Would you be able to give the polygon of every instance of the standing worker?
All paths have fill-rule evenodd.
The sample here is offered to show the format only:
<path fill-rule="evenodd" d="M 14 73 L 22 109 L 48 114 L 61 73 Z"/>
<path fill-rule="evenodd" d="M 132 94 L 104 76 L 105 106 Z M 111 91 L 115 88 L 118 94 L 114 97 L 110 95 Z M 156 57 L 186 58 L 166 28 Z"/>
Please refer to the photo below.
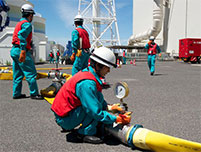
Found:
<path fill-rule="evenodd" d="M 25 4 L 21 7 L 22 17 L 20 20 L 17 24 L 14 31 L 13 36 L 12 42 L 13 46 L 10 52 L 10 54 L 13 60 L 13 99 L 25 98 L 26 96 L 25 94 L 21 94 L 22 86 L 22 81 L 24 77 L 25 76 L 29 86 L 30 92 L 30 97 L 33 99 L 44 99 L 39 95 L 38 91 L 38 88 L 36 80 L 37 73 L 33 60 L 31 56 L 31 52 L 29 50 L 31 49 L 32 31 L 32 27 L 31 23 L 33 19 L 33 16 L 35 13 L 32 6 L 28 4 Z"/>
<path fill-rule="evenodd" d="M 56 56 L 56 63 L 59 63 L 60 54 L 59 49 L 57 49 Z"/>
<path fill-rule="evenodd" d="M 147 52 L 148 54 L 148 66 L 150 71 L 150 75 L 154 75 L 155 69 L 155 63 L 157 51 L 158 51 L 159 54 L 160 52 L 159 56 L 161 56 L 161 50 L 159 46 L 154 42 L 155 39 L 152 35 L 149 39 L 149 41 L 145 46 L 145 48 L 149 51 Z"/>
<path fill-rule="evenodd" d="M 126 56 L 127 54 L 125 50 L 123 52 L 123 64 L 126 64 Z"/>
<path fill-rule="evenodd" d="M 55 115 L 57 124 L 62 128 L 66 130 L 71 130 L 80 125 L 78 130 L 76 136 L 79 139 L 83 142 L 93 143 L 94 144 L 98 144 L 102 142 L 102 140 L 98 135 L 97 127 L 98 123 L 107 124 L 112 124 L 115 122 L 123 124 L 128 124 L 131 120 L 130 116 L 126 113 L 121 115 L 116 116 L 111 114 L 106 111 L 109 110 L 115 110 L 122 111 L 122 108 L 114 104 L 108 106 L 106 102 L 103 97 L 102 90 L 102 82 L 99 77 L 103 77 L 110 72 L 110 67 L 116 67 L 115 61 L 115 57 L 113 53 L 109 48 L 101 47 L 96 49 L 90 57 L 91 61 L 91 65 L 83 70 L 74 75 L 73 77 L 64 84 L 56 96 L 51 108 Z"/>
<path fill-rule="evenodd" d="M 53 63 L 54 65 L 54 55 L 52 51 L 51 51 L 49 55 L 50 64 Z"/>
<path fill-rule="evenodd" d="M 83 25 L 83 21 L 84 21 L 81 15 L 76 15 L 74 19 L 74 23 L 76 27 L 76 28 L 72 33 L 72 45 L 73 53 L 71 57 L 71 61 L 75 61 L 74 62 L 72 69 L 72 75 L 74 75 L 81 70 L 82 70 L 88 66 L 89 53 L 90 44 L 88 32 L 84 29 L 82 25 Z"/>

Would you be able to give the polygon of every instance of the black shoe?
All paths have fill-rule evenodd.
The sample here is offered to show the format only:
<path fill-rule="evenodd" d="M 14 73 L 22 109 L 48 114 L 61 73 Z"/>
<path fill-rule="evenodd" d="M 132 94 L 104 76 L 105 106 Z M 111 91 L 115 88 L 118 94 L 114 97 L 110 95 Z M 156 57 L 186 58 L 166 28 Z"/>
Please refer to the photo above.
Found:
<path fill-rule="evenodd" d="M 31 95 L 30 98 L 32 99 L 39 100 L 43 100 L 44 99 L 41 95 L 37 95 L 35 96 Z"/>
<path fill-rule="evenodd" d="M 102 141 L 99 137 L 94 136 L 84 135 L 78 134 L 77 137 L 78 139 L 82 140 L 82 142 L 94 144 L 99 144 L 103 143 L 103 139 Z"/>
<path fill-rule="evenodd" d="M 154 72 L 152 72 L 149 74 L 153 76 L 154 74 Z"/>
<path fill-rule="evenodd" d="M 13 99 L 17 99 L 26 98 L 26 95 L 24 94 L 19 95 L 21 96 L 13 97 Z"/>

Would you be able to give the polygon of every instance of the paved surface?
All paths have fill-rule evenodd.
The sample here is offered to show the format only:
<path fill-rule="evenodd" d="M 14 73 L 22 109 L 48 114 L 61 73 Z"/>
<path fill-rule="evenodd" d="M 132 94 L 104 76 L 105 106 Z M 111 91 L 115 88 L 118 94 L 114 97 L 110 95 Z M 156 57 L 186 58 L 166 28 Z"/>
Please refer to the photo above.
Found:
<path fill-rule="evenodd" d="M 157 62 L 155 76 L 151 76 L 150 77 L 146 62 L 136 63 L 136 66 L 128 65 L 121 66 L 123 68 L 114 69 L 107 75 L 106 80 L 111 83 L 111 87 L 118 81 L 125 81 L 128 83 L 130 90 L 129 96 L 124 101 L 129 105 L 129 110 L 133 112 L 132 117 L 132 124 L 142 124 L 144 128 L 189 140 L 201 143 L 201 88 L 201 65 L 193 65 L 175 61 L 173 62 Z M 141 151 L 139 150 L 131 150 L 131 148 L 127 147 L 112 139 L 106 143 L 99 145 L 95 145 L 79 143 L 68 142 L 67 139 L 72 138 L 69 134 L 60 132 L 61 130 L 54 121 L 54 116 L 50 109 L 50 104 L 45 101 L 36 101 L 29 98 L 18 100 L 12 100 L 12 81 L 5 81 L 1 80 L 0 85 L 0 152 L 7 152 L 62 152 L 66 151 L 79 152 L 92 152 L 96 151 L 103 152 Z M 114 95 L 112 87 L 103 91 L 106 100 L 110 103 L 115 103 L 119 101 Z M 38 84 L 40 89 L 47 87 L 51 84 L 51 80 L 47 79 L 39 79 Z M 29 94 L 27 83 L 24 80 L 23 87 L 23 93 Z M 37 65 L 37 67 L 49 67 L 53 65 Z M 71 70 L 64 70 L 64 72 L 71 73 Z"/>

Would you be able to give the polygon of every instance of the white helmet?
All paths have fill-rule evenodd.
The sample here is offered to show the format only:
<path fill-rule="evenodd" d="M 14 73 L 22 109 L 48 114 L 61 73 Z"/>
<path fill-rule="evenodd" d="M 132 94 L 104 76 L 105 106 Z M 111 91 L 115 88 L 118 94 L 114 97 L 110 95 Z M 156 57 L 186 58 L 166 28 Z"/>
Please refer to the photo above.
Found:
<path fill-rule="evenodd" d="M 29 4 L 24 4 L 23 6 L 22 4 L 21 11 L 22 13 L 33 14 L 35 14 L 33 7 Z"/>
<path fill-rule="evenodd" d="M 154 36 L 150 36 L 149 40 L 155 40 L 155 37 Z"/>
<path fill-rule="evenodd" d="M 82 16 L 80 15 L 76 15 L 74 19 L 74 23 L 75 22 L 79 21 L 77 22 L 83 22 L 84 20 Z"/>
<path fill-rule="evenodd" d="M 95 49 L 91 56 L 90 57 L 91 59 L 99 63 L 108 67 L 112 67 L 112 66 L 116 68 L 117 66 L 115 63 L 115 56 L 113 52 L 109 49 L 105 47 L 98 47 L 100 48 L 95 48 Z"/>

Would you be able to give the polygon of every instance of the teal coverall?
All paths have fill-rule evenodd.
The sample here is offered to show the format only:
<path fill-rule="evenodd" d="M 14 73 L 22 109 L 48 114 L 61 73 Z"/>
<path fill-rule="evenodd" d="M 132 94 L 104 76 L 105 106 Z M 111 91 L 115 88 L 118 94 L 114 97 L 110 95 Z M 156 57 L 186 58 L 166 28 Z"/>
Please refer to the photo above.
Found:
<path fill-rule="evenodd" d="M 52 62 L 54 65 L 54 54 L 52 52 L 52 57 L 50 52 L 49 57 L 50 61 L 49 59 L 51 65 Z"/>
<path fill-rule="evenodd" d="M 72 75 L 74 75 L 81 70 L 82 70 L 87 67 L 88 67 L 88 63 L 89 57 L 90 56 L 89 52 L 85 52 L 83 48 L 82 50 L 82 55 L 80 57 L 76 56 L 75 59 L 74 63 L 73 64 L 72 71 Z M 79 34 L 80 33 L 76 30 L 75 29 L 72 33 L 72 45 L 73 53 L 75 53 L 76 54 L 78 49 L 79 49 L 80 44 L 79 37 L 80 39 Z M 85 29 L 81 26 L 76 27 L 79 28 Z"/>
<path fill-rule="evenodd" d="M 18 33 L 18 37 L 20 40 L 20 45 L 13 45 L 13 46 L 10 52 L 11 57 L 13 60 L 13 97 L 17 97 L 21 95 L 22 85 L 22 81 L 24 77 L 25 76 L 29 86 L 31 96 L 35 96 L 39 94 L 38 92 L 38 88 L 36 80 L 37 72 L 30 52 L 26 49 L 26 45 L 27 45 L 26 39 L 28 36 L 32 31 L 32 26 L 30 22 L 26 22 L 22 24 L 21 29 Z M 21 50 L 26 50 L 26 55 L 25 62 L 19 62 L 19 58 L 20 56 Z M 23 18 L 19 21 L 26 20 L 26 18 L 25 18 Z"/>
<path fill-rule="evenodd" d="M 96 127 L 99 121 L 105 124 L 111 124 L 116 121 L 116 116 L 112 115 L 106 111 L 107 105 L 106 101 L 105 101 L 102 93 L 97 91 L 96 84 L 93 80 L 84 80 L 76 84 L 76 95 L 80 100 L 82 105 L 78 107 L 70 112 L 69 113 L 67 117 L 61 117 L 55 114 L 57 124 L 61 126 L 63 128 L 67 130 L 70 130 L 74 128 L 82 123 L 82 126 L 78 129 L 78 133 L 85 135 L 95 135 L 96 133 Z M 102 82 L 91 66 L 89 66 L 89 68 L 86 68 L 82 71 L 88 71 L 88 69 L 89 69 L 91 73 L 95 76 L 98 82 L 102 85 Z"/>
<path fill-rule="evenodd" d="M 148 62 L 148 66 L 151 73 L 154 73 L 155 71 L 155 66 L 156 54 L 152 54 L 154 55 L 148 55 L 148 60 L 147 58 Z M 157 44 L 156 50 L 159 52 L 157 53 L 161 53 L 161 50 L 159 46 Z M 148 42 L 145 46 L 146 49 L 149 49 L 149 45 Z"/>
<path fill-rule="evenodd" d="M 56 58 L 56 63 L 59 63 L 59 58 L 61 56 L 57 54 L 58 51 L 60 55 L 60 53 L 58 50 L 55 54 Z"/>

